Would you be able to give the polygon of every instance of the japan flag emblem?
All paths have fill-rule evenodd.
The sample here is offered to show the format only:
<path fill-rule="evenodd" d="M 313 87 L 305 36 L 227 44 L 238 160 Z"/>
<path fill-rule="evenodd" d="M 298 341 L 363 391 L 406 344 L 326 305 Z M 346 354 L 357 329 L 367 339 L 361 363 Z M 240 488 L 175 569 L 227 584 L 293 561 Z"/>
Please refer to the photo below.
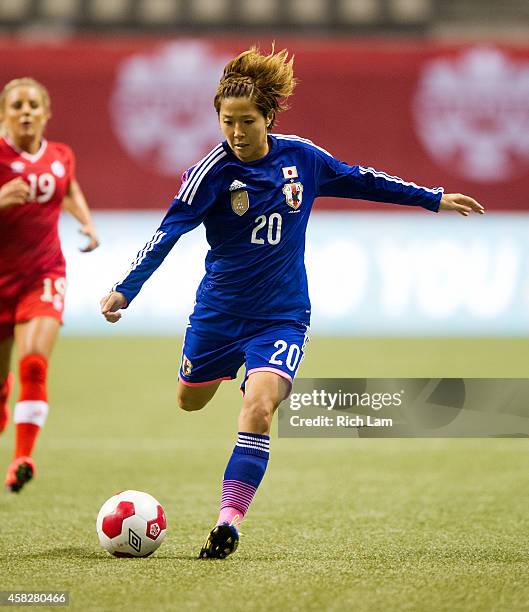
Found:
<path fill-rule="evenodd" d="M 286 179 L 291 179 L 298 178 L 298 173 L 297 168 L 296 166 L 293 166 L 289 167 L 283 167 L 282 169 L 283 177 Z"/>

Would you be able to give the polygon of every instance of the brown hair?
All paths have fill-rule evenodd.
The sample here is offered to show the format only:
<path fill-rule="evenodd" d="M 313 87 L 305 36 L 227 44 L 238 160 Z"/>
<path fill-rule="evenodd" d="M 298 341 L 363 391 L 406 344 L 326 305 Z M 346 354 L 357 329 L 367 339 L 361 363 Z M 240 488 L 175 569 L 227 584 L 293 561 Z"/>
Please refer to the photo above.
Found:
<path fill-rule="evenodd" d="M 225 67 L 215 95 L 214 102 L 215 110 L 219 113 L 222 100 L 229 97 L 248 97 L 256 106 L 265 118 L 272 112 L 273 116 L 269 127 L 273 126 L 277 113 L 287 109 L 286 100 L 293 93 L 296 83 L 293 74 L 293 67 L 294 57 L 288 58 L 288 51 L 284 49 L 276 53 L 273 44 L 270 54 L 262 55 L 257 47 L 252 47 L 227 63 Z"/>
<path fill-rule="evenodd" d="M 20 78 L 17 78 L 10 81 L 6 84 L 0 93 L 0 112 L 4 110 L 5 103 L 8 93 L 16 87 L 23 86 L 34 87 L 38 89 L 42 97 L 43 104 L 47 111 L 51 113 L 51 102 L 49 93 L 46 87 L 36 80 L 30 77 L 24 77 Z"/>

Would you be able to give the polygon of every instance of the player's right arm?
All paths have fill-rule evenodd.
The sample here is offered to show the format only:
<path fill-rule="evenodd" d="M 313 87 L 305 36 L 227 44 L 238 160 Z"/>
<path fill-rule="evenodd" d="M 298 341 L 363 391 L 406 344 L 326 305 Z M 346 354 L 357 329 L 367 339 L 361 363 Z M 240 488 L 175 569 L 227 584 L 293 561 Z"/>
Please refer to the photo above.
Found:
<path fill-rule="evenodd" d="M 29 185 L 25 180 L 20 177 L 17 177 L 5 183 L 0 188 L 0 211 L 17 205 L 21 205 L 27 202 L 29 195 Z"/>
<path fill-rule="evenodd" d="M 217 191 L 211 173 L 205 172 L 200 173 L 201 161 L 193 169 L 184 174 L 183 181 L 178 194 L 174 199 L 167 213 L 158 229 L 147 243 L 137 254 L 125 278 L 113 286 L 112 291 L 101 300 L 101 312 L 108 322 L 115 323 L 121 318 L 120 309 L 127 308 L 139 292 L 144 284 L 160 265 L 180 237 L 198 226 L 204 219 L 215 200 Z M 193 199 L 186 198 L 187 189 L 192 189 Z"/>
<path fill-rule="evenodd" d="M 119 309 L 127 307 L 140 291 L 143 285 L 158 268 L 176 243 L 180 236 L 190 231 L 200 224 L 202 217 L 191 214 L 186 205 L 175 199 L 161 224 L 152 237 L 138 252 L 129 269 L 124 279 L 114 285 L 111 292 L 101 300 L 101 312 L 108 322 L 117 322 L 121 317 Z"/>
<path fill-rule="evenodd" d="M 117 322 L 121 317 L 120 309 L 127 307 L 128 303 L 124 295 L 120 292 L 112 291 L 101 299 L 100 303 L 101 307 L 101 312 L 107 321 L 111 323 Z"/>

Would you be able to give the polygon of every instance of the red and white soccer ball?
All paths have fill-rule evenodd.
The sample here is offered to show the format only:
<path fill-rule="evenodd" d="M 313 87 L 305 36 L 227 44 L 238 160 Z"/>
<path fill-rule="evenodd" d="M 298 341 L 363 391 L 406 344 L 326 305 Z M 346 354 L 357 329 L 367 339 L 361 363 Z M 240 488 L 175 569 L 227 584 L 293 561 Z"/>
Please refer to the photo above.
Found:
<path fill-rule="evenodd" d="M 167 525 L 165 513 L 163 508 L 156 499 L 147 493 L 133 490 L 128 490 L 119 493 L 107 500 L 102 506 L 97 517 L 96 528 L 101 546 L 111 554 L 118 557 L 146 557 L 152 554 L 161 544 L 165 538 Z"/>

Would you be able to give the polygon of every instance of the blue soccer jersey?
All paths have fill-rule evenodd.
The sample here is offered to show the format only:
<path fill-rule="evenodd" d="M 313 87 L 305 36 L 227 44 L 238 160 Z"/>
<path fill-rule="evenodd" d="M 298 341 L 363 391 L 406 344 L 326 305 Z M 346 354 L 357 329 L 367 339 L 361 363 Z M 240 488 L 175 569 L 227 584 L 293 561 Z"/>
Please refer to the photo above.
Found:
<path fill-rule="evenodd" d="M 209 249 L 206 259 L 206 273 L 197 290 L 196 302 L 218 311 L 249 319 L 290 320 L 308 324 L 310 319 L 310 305 L 304 259 L 306 228 L 314 200 L 319 196 L 346 197 L 422 207 L 437 212 L 443 188 L 428 189 L 367 167 L 346 165 L 308 140 L 293 135 L 269 135 L 269 154 L 254 162 L 240 162 L 226 142 L 220 144 L 186 173 L 179 191 L 154 236 L 137 255 L 126 278 L 112 288 L 122 293 L 130 304 L 145 282 L 158 267 L 181 235 L 204 223 Z"/>

